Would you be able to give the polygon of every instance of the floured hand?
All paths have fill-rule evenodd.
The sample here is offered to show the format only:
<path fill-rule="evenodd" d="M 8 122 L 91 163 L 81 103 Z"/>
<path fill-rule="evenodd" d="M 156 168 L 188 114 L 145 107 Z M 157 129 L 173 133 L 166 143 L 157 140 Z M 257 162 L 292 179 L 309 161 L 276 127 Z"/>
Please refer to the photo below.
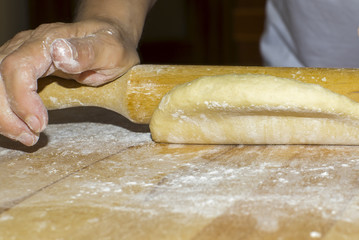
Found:
<path fill-rule="evenodd" d="M 153 1 L 142 0 L 130 1 L 121 0 L 117 1 L 109 0 L 103 2 L 100 7 L 96 1 L 87 0 L 83 8 L 83 13 L 80 21 L 73 23 L 57 23 L 42 25 L 36 29 L 19 33 L 0 48 L 0 134 L 20 142 L 28 146 L 34 145 L 37 141 L 40 132 L 44 130 L 48 122 L 47 111 L 37 93 L 37 79 L 44 76 L 53 75 L 74 79 L 81 83 L 94 86 L 103 84 L 123 74 L 132 66 L 138 63 L 139 59 L 136 49 L 145 16 Z M 118 12 L 109 10 L 109 16 L 103 17 L 96 15 L 97 11 L 106 13 L 104 5 L 110 8 L 117 4 Z M 127 12 L 130 8 L 138 15 L 136 20 L 126 18 L 132 17 Z M 111 14 L 116 17 L 110 18 Z"/>

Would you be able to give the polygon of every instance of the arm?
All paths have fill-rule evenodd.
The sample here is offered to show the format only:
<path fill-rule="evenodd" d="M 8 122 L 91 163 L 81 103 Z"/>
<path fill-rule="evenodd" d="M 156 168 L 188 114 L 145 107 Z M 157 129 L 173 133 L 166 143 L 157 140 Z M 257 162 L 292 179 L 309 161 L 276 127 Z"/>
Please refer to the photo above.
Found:
<path fill-rule="evenodd" d="M 26 145 L 31 146 L 37 142 L 39 133 L 46 127 L 48 120 L 47 111 L 37 93 L 37 79 L 51 74 L 67 78 L 71 78 L 88 85 L 99 85 L 112 80 L 125 72 L 132 66 L 138 63 L 139 59 L 136 48 L 141 35 L 146 15 L 155 0 L 83 0 L 79 8 L 79 12 L 75 22 L 70 24 L 57 23 L 42 25 L 34 30 L 19 33 L 0 48 L 0 134 L 21 142 Z"/>
<path fill-rule="evenodd" d="M 120 27 L 132 37 L 134 42 L 138 42 L 140 38 L 147 13 L 154 4 L 156 0 L 109 0 L 105 1 L 91 0 L 83 0 L 79 8 L 79 12 L 77 16 L 76 21 L 86 20 L 91 19 L 101 19 L 106 21 L 113 22 L 116 26 Z"/>

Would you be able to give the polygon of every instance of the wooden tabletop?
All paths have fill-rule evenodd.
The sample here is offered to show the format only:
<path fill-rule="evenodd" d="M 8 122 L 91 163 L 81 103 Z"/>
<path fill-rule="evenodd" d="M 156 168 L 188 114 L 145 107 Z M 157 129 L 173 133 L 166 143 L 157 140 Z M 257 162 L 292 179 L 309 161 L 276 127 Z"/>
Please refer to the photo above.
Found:
<path fill-rule="evenodd" d="M 95 108 L 77 108 L 50 112 L 51 123 L 35 147 L 27 148 L 0 137 L 0 240 L 17 239 L 199 239 L 359 239 L 359 146 L 262 146 L 176 145 L 156 144 L 151 141 L 147 126 L 133 124 L 118 115 L 106 110 Z"/>

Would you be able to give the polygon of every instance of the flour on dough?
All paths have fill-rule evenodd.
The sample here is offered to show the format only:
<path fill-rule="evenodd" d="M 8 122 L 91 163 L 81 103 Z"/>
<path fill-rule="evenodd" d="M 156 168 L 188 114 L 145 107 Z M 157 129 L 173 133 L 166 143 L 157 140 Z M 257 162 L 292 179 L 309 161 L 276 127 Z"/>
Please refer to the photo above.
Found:
<path fill-rule="evenodd" d="M 158 142 L 179 143 L 210 144 L 322 144 L 359 145 L 359 103 L 355 102 L 344 96 L 332 92 L 318 85 L 304 83 L 296 80 L 264 75 L 243 74 L 245 75 L 228 75 L 203 77 L 191 82 L 176 87 L 165 96 L 154 113 L 150 125 L 151 132 L 153 140 Z"/>

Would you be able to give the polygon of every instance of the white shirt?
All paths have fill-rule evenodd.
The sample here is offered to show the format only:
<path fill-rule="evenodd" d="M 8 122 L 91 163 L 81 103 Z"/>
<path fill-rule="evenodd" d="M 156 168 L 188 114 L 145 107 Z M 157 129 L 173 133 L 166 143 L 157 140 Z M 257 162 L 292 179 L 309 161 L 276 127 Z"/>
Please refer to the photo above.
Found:
<path fill-rule="evenodd" d="M 359 67 L 359 39 L 358 35 L 359 19 L 359 0 L 268 0 L 266 10 L 267 17 L 265 29 L 261 41 L 261 50 L 265 65 L 276 66 L 303 67 L 303 66 L 314 67 Z"/>

